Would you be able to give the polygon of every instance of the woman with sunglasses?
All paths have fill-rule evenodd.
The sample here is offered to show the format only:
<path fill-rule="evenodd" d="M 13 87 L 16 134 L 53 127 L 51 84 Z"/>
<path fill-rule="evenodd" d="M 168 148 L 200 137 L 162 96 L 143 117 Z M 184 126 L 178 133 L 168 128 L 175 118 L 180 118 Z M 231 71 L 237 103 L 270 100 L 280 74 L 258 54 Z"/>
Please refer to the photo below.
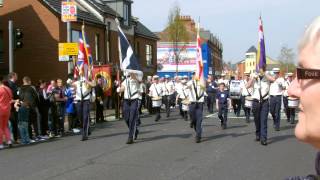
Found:
<path fill-rule="evenodd" d="M 297 69 L 297 76 L 290 86 L 288 91 L 290 97 L 300 98 L 300 102 L 299 109 L 300 107 L 299 117 L 299 121 L 295 129 L 295 134 L 298 139 L 311 145 L 320 150 L 320 90 L 320 22 L 320 17 L 318 17 L 307 28 L 299 45 L 299 66 Z M 316 160 L 316 169 L 317 175 L 310 175 L 306 177 L 297 177 L 287 178 L 290 180 L 315 180 L 320 178 L 320 153 L 318 153 Z"/>

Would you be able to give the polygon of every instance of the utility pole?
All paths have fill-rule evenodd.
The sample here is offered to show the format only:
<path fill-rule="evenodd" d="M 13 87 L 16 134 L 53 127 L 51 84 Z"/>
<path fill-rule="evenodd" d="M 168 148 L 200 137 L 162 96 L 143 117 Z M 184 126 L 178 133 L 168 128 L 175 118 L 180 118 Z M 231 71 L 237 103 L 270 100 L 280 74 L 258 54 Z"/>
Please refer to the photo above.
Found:
<path fill-rule="evenodd" d="M 9 20 L 8 28 L 9 30 L 9 72 L 13 72 L 14 68 L 14 56 L 13 52 L 14 48 L 13 44 L 14 46 L 13 30 L 13 21 L 11 20 Z"/>

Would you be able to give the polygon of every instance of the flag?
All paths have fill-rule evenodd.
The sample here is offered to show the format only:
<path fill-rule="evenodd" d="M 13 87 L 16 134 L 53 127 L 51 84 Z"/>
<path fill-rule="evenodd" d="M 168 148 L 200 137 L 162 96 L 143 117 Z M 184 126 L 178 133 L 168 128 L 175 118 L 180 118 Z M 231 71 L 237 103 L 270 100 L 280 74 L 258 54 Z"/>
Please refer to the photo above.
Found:
<path fill-rule="evenodd" d="M 74 68 L 75 73 L 74 71 L 75 76 L 79 75 L 83 76 L 86 80 L 92 79 L 93 62 L 91 53 L 91 49 L 86 39 L 85 30 L 84 24 L 82 27 L 82 31 L 79 36 L 79 51 L 78 58 L 75 69 Z"/>
<path fill-rule="evenodd" d="M 263 28 L 263 25 L 262 20 L 260 15 L 259 22 L 259 38 L 257 54 L 257 64 L 256 71 L 259 72 L 261 70 L 265 71 L 266 69 L 266 59 L 265 44 Z"/>
<path fill-rule="evenodd" d="M 204 82 L 204 76 L 203 72 L 204 68 L 203 67 L 202 50 L 201 46 L 200 29 L 200 23 L 198 23 L 197 34 L 197 55 L 196 64 L 197 62 L 196 69 L 196 78 L 202 82 Z"/>
<path fill-rule="evenodd" d="M 125 74 L 132 73 L 137 74 L 138 79 L 142 81 L 143 73 L 139 64 L 138 60 L 134 54 L 133 50 L 130 44 L 122 30 L 119 24 L 117 18 L 116 21 L 118 24 L 118 34 L 119 50 L 120 68 L 124 73 Z"/>

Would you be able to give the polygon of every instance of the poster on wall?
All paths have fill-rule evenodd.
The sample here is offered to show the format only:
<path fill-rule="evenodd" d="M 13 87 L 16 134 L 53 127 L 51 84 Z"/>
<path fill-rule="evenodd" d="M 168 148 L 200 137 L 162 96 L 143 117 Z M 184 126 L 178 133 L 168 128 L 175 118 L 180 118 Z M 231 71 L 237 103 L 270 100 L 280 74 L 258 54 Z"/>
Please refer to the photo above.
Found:
<path fill-rule="evenodd" d="M 176 66 L 177 66 L 175 58 L 175 46 L 173 46 L 173 43 L 158 43 L 157 50 L 157 64 L 158 72 L 175 72 L 176 70 Z M 193 71 L 195 70 L 196 60 L 196 53 L 197 49 L 195 43 L 191 43 L 187 44 L 178 44 L 177 48 L 177 52 L 180 52 L 179 55 L 178 71 L 181 72 L 181 71 L 188 72 Z"/>
<path fill-rule="evenodd" d="M 102 79 L 103 89 L 105 96 L 111 96 L 112 90 L 112 84 L 111 71 L 111 67 L 107 65 L 102 65 L 104 66 L 94 66 L 93 69 L 93 75 L 95 79 L 96 79 L 98 75 L 101 75 Z"/>

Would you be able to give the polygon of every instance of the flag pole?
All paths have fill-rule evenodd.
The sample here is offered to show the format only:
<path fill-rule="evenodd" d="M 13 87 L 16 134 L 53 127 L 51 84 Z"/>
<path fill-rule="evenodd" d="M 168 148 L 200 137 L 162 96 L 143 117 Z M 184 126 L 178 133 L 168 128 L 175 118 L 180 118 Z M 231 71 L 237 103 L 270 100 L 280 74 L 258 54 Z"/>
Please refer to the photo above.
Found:
<path fill-rule="evenodd" d="M 82 35 L 84 44 L 84 48 L 86 53 L 85 57 L 88 63 L 88 73 L 87 71 L 88 77 L 87 77 L 88 79 L 86 80 L 89 80 L 89 78 L 91 75 L 90 68 L 91 70 L 91 65 L 89 61 L 89 55 L 87 45 L 85 34 L 85 24 L 83 20 L 82 31 Z M 92 80 L 92 77 L 91 78 Z"/>

